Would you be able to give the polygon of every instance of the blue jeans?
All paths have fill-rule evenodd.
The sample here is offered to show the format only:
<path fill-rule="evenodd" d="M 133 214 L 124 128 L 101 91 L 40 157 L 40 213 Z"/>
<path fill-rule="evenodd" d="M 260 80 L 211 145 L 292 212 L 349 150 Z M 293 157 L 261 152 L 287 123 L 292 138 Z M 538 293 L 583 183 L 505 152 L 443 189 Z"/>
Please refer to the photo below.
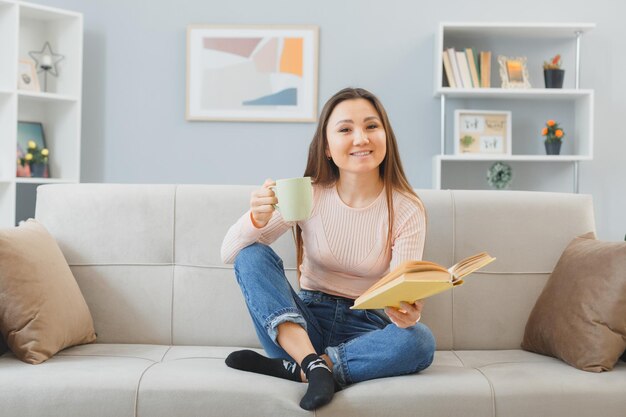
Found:
<path fill-rule="evenodd" d="M 258 338 L 270 358 L 292 359 L 277 343 L 277 326 L 285 322 L 295 322 L 306 330 L 317 354 L 326 353 L 333 363 L 334 378 L 343 386 L 371 379 L 416 373 L 426 368 L 432 363 L 435 349 L 435 340 L 429 328 L 420 323 L 404 329 L 393 324 L 381 310 L 350 310 L 353 300 L 316 291 L 301 290 L 297 295 L 286 278 L 282 260 L 269 246 L 256 243 L 241 250 L 235 261 L 235 273 L 254 323 Z"/>

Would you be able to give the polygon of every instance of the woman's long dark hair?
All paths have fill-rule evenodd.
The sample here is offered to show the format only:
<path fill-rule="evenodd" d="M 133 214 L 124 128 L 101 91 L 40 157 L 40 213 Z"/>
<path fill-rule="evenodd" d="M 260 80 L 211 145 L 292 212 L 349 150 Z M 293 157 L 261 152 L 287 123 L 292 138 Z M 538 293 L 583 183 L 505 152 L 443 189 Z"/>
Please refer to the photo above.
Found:
<path fill-rule="evenodd" d="M 339 178 L 339 170 L 332 159 L 326 158 L 326 150 L 328 146 L 326 131 L 329 118 L 336 106 L 345 100 L 364 99 L 369 101 L 375 108 L 381 120 L 386 136 L 386 154 L 379 168 L 380 176 L 384 183 L 388 213 L 388 231 L 386 249 L 391 247 L 394 212 L 392 200 L 393 191 L 396 190 L 412 199 L 423 209 L 423 204 L 407 180 L 400 160 L 397 143 L 386 112 L 382 104 L 375 95 L 362 88 L 345 88 L 338 92 L 327 101 L 322 110 L 316 130 L 309 147 L 308 160 L 304 175 L 311 177 L 313 184 L 328 186 L 335 184 Z M 300 268 L 303 258 L 303 245 L 301 228 L 297 225 L 295 238 L 296 242 L 298 277 L 300 277 Z"/>

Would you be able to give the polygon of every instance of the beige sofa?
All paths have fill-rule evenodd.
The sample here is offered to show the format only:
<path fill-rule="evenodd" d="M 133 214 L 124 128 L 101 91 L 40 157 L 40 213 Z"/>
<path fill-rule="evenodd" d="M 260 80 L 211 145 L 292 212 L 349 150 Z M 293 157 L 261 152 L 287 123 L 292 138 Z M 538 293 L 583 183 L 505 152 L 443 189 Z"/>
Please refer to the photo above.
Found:
<path fill-rule="evenodd" d="M 76 184 L 39 187 L 36 216 L 59 242 L 90 308 L 98 336 L 98 343 L 70 348 L 38 366 L 21 363 L 9 352 L 0 357 L 0 415 L 4 417 L 51 416 L 173 417 L 196 416 L 295 416 L 309 414 L 297 405 L 306 385 L 226 368 L 224 358 L 234 349 L 259 346 L 231 267 L 221 263 L 219 246 L 227 229 L 246 209 L 252 187 L 244 186 Z M 432 366 L 420 374 L 362 382 L 338 393 L 331 404 L 316 411 L 316 416 L 585 416 L 624 417 L 626 413 L 626 363 L 620 362 L 613 371 L 597 374 L 577 370 L 556 359 L 519 350 L 527 317 L 563 249 L 573 237 L 594 229 L 592 201 L 587 195 L 497 191 L 418 191 L 428 211 L 428 231 L 425 258 L 447 265 L 483 249 L 498 259 L 483 272 L 472 275 L 463 286 L 427 300 L 422 321 L 433 329 L 439 347 Z M 288 233 L 272 245 L 283 258 L 291 281 L 295 280 L 293 239 Z"/>

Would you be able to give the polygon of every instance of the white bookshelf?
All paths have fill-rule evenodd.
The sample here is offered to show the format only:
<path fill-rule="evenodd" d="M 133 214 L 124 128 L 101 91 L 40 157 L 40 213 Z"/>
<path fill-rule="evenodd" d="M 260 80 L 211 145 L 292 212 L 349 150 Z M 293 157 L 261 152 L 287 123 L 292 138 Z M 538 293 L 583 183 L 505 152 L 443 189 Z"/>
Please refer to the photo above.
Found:
<path fill-rule="evenodd" d="M 536 162 L 545 161 L 562 162 L 585 161 L 591 160 L 591 157 L 583 155 L 499 155 L 475 155 L 471 156 L 461 155 L 437 155 L 436 158 L 439 158 L 443 161 L 538 161 Z"/>
<path fill-rule="evenodd" d="M 35 193 L 35 185 L 54 183 L 75 183 L 80 181 L 81 114 L 83 42 L 83 17 L 80 13 L 14 0 L 0 0 L 0 227 L 10 227 L 34 213 L 34 195 L 27 196 L 28 208 L 18 200 L 25 195 Z M 47 147 L 50 151 L 49 166 L 51 178 L 25 178 L 16 176 L 17 121 L 42 122 Z M 43 92 L 43 75 L 39 74 L 41 92 L 19 90 L 17 86 L 18 64 L 19 59 L 32 59 L 27 52 L 41 50 L 45 42 L 49 42 L 54 52 L 63 55 L 64 59 L 57 63 L 58 77 L 47 76 L 47 91 Z"/>
<path fill-rule="evenodd" d="M 437 96 L 445 95 L 450 98 L 473 98 L 477 97 L 488 98 L 515 99 L 525 99 L 574 100 L 593 95 L 593 90 L 587 89 L 548 89 L 542 88 L 520 89 L 486 88 L 476 88 L 474 89 L 460 88 L 440 87 L 436 92 Z"/>
<path fill-rule="evenodd" d="M 441 113 L 440 128 L 440 152 L 433 157 L 433 187 L 437 189 L 446 188 L 486 189 L 486 167 L 488 162 L 503 161 L 514 165 L 514 189 L 557 190 L 578 192 L 578 163 L 593 160 L 594 90 L 580 88 L 580 50 L 582 36 L 596 26 L 591 23 L 579 23 L 445 22 L 440 24 L 436 39 L 434 96 L 440 100 Z M 512 111 L 512 155 L 454 155 L 454 113 L 456 109 Z M 491 88 L 452 88 L 443 86 L 442 51 L 452 47 L 459 51 L 469 47 L 476 51 L 491 51 Z M 526 57 L 532 89 L 500 89 L 498 55 Z M 565 130 L 566 136 L 559 156 L 546 155 L 540 131 L 547 119 L 557 120 Z M 543 62 L 557 54 L 561 54 L 566 75 L 563 89 L 545 89 L 543 77 Z M 560 185 L 553 178 L 561 178 Z M 542 178 L 541 170 L 547 171 Z M 523 181 L 515 181 L 517 176 Z"/>

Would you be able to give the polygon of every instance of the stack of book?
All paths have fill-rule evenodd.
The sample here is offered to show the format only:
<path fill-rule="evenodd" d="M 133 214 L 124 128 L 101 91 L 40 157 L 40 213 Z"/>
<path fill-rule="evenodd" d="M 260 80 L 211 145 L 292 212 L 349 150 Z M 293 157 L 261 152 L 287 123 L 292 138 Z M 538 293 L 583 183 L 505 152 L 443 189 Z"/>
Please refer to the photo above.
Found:
<path fill-rule="evenodd" d="M 452 88 L 490 88 L 491 66 L 491 51 L 482 51 L 478 54 L 475 54 L 472 48 L 467 48 L 463 51 L 457 51 L 453 48 L 449 48 L 443 51 L 442 55 L 444 71 L 443 72 L 443 86 L 448 86 Z"/>

